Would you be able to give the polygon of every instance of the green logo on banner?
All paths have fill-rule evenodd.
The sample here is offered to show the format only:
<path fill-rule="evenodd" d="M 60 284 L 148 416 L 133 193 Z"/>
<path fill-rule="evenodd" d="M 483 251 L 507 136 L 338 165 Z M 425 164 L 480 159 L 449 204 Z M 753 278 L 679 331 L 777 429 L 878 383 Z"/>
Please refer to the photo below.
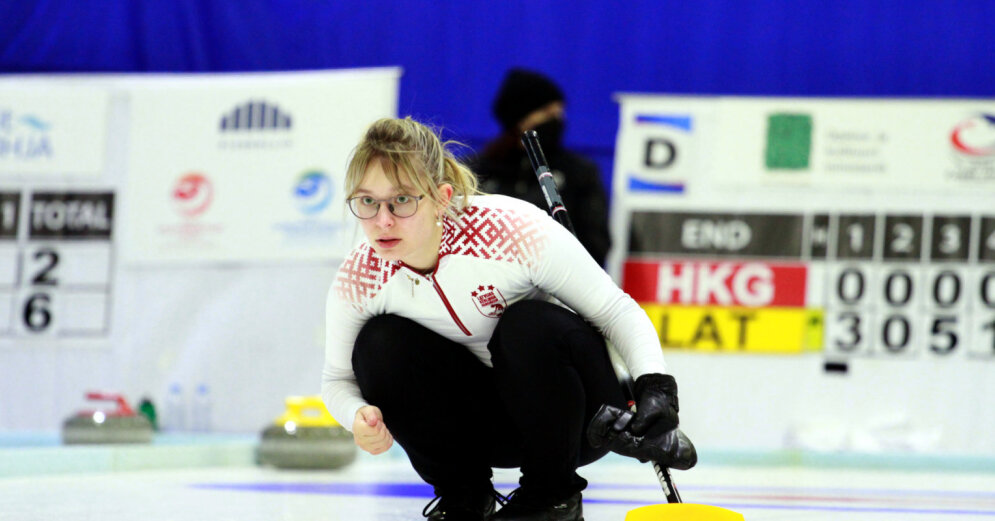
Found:
<path fill-rule="evenodd" d="M 769 115 L 768 120 L 767 143 L 765 154 L 765 161 L 767 169 L 776 169 L 799 170 L 808 168 L 810 160 L 812 136 L 812 119 L 810 115 L 778 113 Z"/>

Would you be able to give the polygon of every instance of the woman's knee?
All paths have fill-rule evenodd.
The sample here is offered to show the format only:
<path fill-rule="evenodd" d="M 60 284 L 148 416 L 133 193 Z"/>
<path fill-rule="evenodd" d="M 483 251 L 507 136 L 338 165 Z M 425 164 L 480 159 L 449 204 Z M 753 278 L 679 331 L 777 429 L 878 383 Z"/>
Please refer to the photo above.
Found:
<path fill-rule="evenodd" d="M 390 314 L 385 314 L 372 317 L 364 325 L 357 336 L 352 353 L 352 359 L 354 370 L 358 373 L 362 371 L 379 371 L 404 360 L 400 359 L 406 350 L 402 349 L 404 345 L 405 331 L 409 330 L 412 323 L 409 319 Z"/>
<path fill-rule="evenodd" d="M 503 314 L 497 325 L 493 336 L 488 346 L 493 358 L 543 356 L 540 352 L 546 347 L 553 348 L 565 332 L 574 325 L 569 316 L 572 312 L 552 303 L 535 300 L 523 300 L 510 305 Z M 530 349 L 520 349 L 527 344 Z"/>

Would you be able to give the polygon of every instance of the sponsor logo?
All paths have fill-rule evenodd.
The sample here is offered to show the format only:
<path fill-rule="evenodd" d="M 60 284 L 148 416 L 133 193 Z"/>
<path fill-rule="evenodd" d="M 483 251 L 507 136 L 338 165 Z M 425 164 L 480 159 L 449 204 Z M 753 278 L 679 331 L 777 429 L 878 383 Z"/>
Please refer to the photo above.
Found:
<path fill-rule="evenodd" d="M 658 130 L 646 137 L 643 143 L 641 173 L 629 172 L 627 186 L 630 191 L 642 192 L 681 193 L 686 189 L 683 182 L 660 178 L 677 163 L 680 157 L 680 145 L 678 136 L 658 134 L 659 130 L 676 130 L 678 135 L 690 135 L 693 130 L 693 119 L 690 115 L 680 114 L 636 114 L 635 119 L 636 127 L 645 127 Z"/>
<path fill-rule="evenodd" d="M 889 170 L 888 151 L 892 139 L 884 129 L 866 128 L 830 128 L 820 132 L 819 139 L 821 146 L 820 170 L 828 173 L 845 175 L 853 177 L 863 177 L 886 174 Z"/>
<path fill-rule="evenodd" d="M 292 190 L 292 196 L 299 211 L 306 215 L 315 215 L 320 213 L 328 207 L 333 197 L 334 191 L 331 180 L 326 173 L 316 170 L 312 170 L 304 173 L 298 178 Z"/>
<path fill-rule="evenodd" d="M 995 181 L 995 115 L 986 113 L 980 113 L 956 123 L 950 133 L 949 141 L 953 150 L 954 169 L 950 172 L 950 176 L 955 179 L 971 181 Z"/>
<path fill-rule="evenodd" d="M 220 132 L 236 132 L 278 130 L 288 130 L 292 128 L 292 116 L 281 109 L 277 105 L 263 101 L 250 100 L 235 107 L 221 117 L 219 127 Z"/>
<path fill-rule="evenodd" d="M 870 127 L 835 127 L 823 126 L 819 131 L 818 141 L 819 145 L 817 167 L 822 172 L 847 176 L 855 178 L 884 174 L 888 172 L 888 149 L 891 139 L 886 129 Z M 798 174 L 811 171 L 812 165 L 815 126 L 812 115 L 807 113 L 778 112 L 768 114 L 764 153 L 765 170 L 782 174 Z"/>
<path fill-rule="evenodd" d="M 263 150 L 288 148 L 292 146 L 292 141 L 289 136 L 293 128 L 294 120 L 292 114 L 275 104 L 264 100 L 248 100 L 232 108 L 219 117 L 218 130 L 220 134 L 219 148 L 227 150 Z"/>
<path fill-rule="evenodd" d="M 53 125 L 32 113 L 19 114 L 12 110 L 0 108 L 0 160 L 9 158 L 24 160 L 31 160 L 52 157 L 54 152 L 50 132 Z"/>
<path fill-rule="evenodd" d="M 806 114 L 776 113 L 768 116 L 765 156 L 765 164 L 768 169 L 775 170 L 807 170 L 810 165 L 812 146 L 812 117 Z"/>
<path fill-rule="evenodd" d="M 775 306 L 782 307 L 801 307 L 805 306 L 807 267 L 803 264 L 775 264 L 759 262 L 693 262 L 645 261 L 629 260 L 623 266 L 623 289 L 638 302 L 757 307 Z"/>
<path fill-rule="evenodd" d="M 290 196 L 299 213 L 297 218 L 273 223 L 271 228 L 282 237 L 284 244 L 290 247 L 316 247 L 327 248 L 339 242 L 343 231 L 346 227 L 344 223 L 335 220 L 326 212 L 334 196 L 334 187 L 331 177 L 321 170 L 314 169 L 303 172 L 292 185 Z"/>
<path fill-rule="evenodd" d="M 950 137 L 951 144 L 958 153 L 969 156 L 976 157 L 995 156 L 995 115 L 987 114 L 979 114 L 957 124 L 951 132 Z"/>
<path fill-rule="evenodd" d="M 487 317 L 494 318 L 500 317 L 507 306 L 505 299 L 498 289 L 491 285 L 486 286 L 480 285 L 477 289 L 471 292 L 471 297 L 479 312 Z"/>
<path fill-rule="evenodd" d="M 186 174 L 180 177 L 175 184 L 171 194 L 175 209 L 183 216 L 192 218 L 200 215 L 207 211 L 213 201 L 214 191 L 213 186 L 209 179 L 202 174 L 194 172 Z"/>

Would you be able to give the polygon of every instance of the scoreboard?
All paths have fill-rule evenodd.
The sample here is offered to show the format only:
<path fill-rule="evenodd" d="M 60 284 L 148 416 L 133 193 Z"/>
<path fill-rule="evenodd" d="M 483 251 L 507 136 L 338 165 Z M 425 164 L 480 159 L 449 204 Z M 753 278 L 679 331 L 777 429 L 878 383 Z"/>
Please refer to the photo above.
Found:
<path fill-rule="evenodd" d="M 655 321 L 662 347 L 690 352 L 808 354 L 824 358 L 824 368 L 845 367 L 847 359 L 920 360 L 919 368 L 935 367 L 940 360 L 995 360 L 995 104 L 990 100 L 843 99 L 834 98 L 689 97 L 619 94 L 620 122 L 614 169 L 611 226 L 616 247 L 609 260 L 609 269 Z"/>
<path fill-rule="evenodd" d="M 114 254 L 113 239 L 114 193 L 109 191 L 23 191 L 0 191 L 0 339 L 60 338 L 75 337 L 103 338 L 109 336 Z"/>
<path fill-rule="evenodd" d="M 681 419 L 699 446 L 881 453 L 995 455 L 995 439 L 976 434 L 995 430 L 995 416 L 988 414 L 995 401 L 995 99 L 811 98 L 618 94 L 620 120 L 614 158 L 609 271 L 653 321 L 668 368 L 681 384 L 688 411 Z"/>
<path fill-rule="evenodd" d="M 828 362 L 853 357 L 956 357 L 995 358 L 995 214 L 834 213 L 736 213 L 693 211 L 672 212 L 641 210 L 631 213 L 633 234 L 622 270 L 622 287 L 645 307 L 657 327 L 663 347 L 708 351 L 775 353 L 822 351 Z"/>

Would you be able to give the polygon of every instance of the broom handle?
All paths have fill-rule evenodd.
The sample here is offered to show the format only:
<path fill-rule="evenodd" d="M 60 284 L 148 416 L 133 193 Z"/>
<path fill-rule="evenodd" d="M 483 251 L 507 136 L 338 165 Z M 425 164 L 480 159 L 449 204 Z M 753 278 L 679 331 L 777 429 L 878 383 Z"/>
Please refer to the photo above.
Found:
<path fill-rule="evenodd" d="M 522 140 L 529 158 L 539 182 L 551 215 L 556 220 L 576 236 L 576 232 L 556 187 L 552 174 L 538 140 L 538 133 L 534 130 L 528 130 L 523 135 Z"/>

